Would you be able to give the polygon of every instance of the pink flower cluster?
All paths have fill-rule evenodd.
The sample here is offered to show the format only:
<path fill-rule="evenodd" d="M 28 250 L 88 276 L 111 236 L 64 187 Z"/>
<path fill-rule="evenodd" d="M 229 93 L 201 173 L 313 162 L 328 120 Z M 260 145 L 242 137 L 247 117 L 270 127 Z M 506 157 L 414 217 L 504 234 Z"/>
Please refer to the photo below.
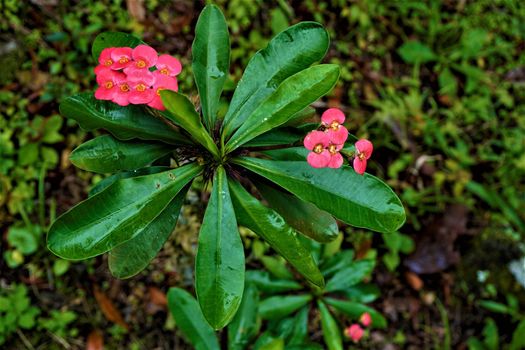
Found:
<path fill-rule="evenodd" d="M 321 118 L 322 123 L 321 130 L 316 130 L 309 133 L 304 140 L 304 146 L 311 151 L 307 156 L 307 160 L 310 165 L 315 168 L 322 168 L 326 167 L 333 168 L 340 168 L 343 163 L 343 158 L 340 152 L 343 147 L 348 137 L 348 130 L 342 125 L 345 120 L 345 116 L 343 112 L 336 108 L 330 108 L 324 112 Z M 371 155 L 374 147 L 370 141 L 363 139 L 356 142 L 355 147 L 356 151 L 353 163 L 355 172 L 362 174 L 366 171 L 367 161 Z"/>
<path fill-rule="evenodd" d="M 354 323 L 345 329 L 345 335 L 351 339 L 356 343 L 363 337 L 365 331 L 364 330 L 358 323 Z M 371 325 L 372 321 L 371 317 L 369 313 L 363 313 L 360 318 L 359 321 L 364 327 L 367 327 Z"/>
<path fill-rule="evenodd" d="M 130 104 L 146 104 L 151 107 L 160 110 L 164 110 L 159 91 L 165 89 L 178 91 L 178 84 L 176 76 L 181 72 L 182 66 L 178 59 L 169 55 L 158 55 L 156 50 L 146 45 L 140 45 L 132 49 L 128 47 L 113 47 L 104 49 L 99 56 L 99 65 L 94 69 L 99 86 L 94 94 L 96 99 L 112 101 L 122 106 Z M 152 67 L 157 68 L 152 71 Z"/>

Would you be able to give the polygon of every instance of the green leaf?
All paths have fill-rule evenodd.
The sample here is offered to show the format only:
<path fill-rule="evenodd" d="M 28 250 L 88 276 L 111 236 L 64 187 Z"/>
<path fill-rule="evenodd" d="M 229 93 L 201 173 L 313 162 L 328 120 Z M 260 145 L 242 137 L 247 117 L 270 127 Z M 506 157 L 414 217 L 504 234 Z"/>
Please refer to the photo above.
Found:
<path fill-rule="evenodd" d="M 213 130 L 217 117 L 217 112 L 219 101 L 224 84 L 228 75 L 230 60 L 230 46 L 228 29 L 226 21 L 220 9 L 214 5 L 208 5 L 202 11 L 197 22 L 195 29 L 195 38 L 192 47 L 192 67 L 202 106 L 203 118 L 208 130 Z"/>
<path fill-rule="evenodd" d="M 328 292 L 343 291 L 352 286 L 357 284 L 367 277 L 371 274 L 375 266 L 375 260 L 362 260 L 354 261 L 350 264 L 341 269 L 331 277 L 328 281 L 326 285 L 326 291 Z"/>
<path fill-rule="evenodd" d="M 515 312 L 514 311 L 506 305 L 501 303 L 489 300 L 482 300 L 478 302 L 480 306 L 492 312 L 511 315 Z"/>
<path fill-rule="evenodd" d="M 163 104 L 170 113 L 165 115 L 178 125 L 185 129 L 196 141 L 202 145 L 217 158 L 219 157 L 219 152 L 217 147 L 210 135 L 201 122 L 198 114 L 195 110 L 193 105 L 185 96 L 174 91 L 166 90 L 162 90 L 160 93 Z"/>
<path fill-rule="evenodd" d="M 290 296 L 273 296 L 266 299 L 262 301 L 259 305 L 259 315 L 264 319 L 279 319 L 289 315 L 299 309 L 306 305 L 312 298 L 310 295 L 292 295 Z"/>
<path fill-rule="evenodd" d="M 329 214 L 319 209 L 313 204 L 303 201 L 294 196 L 275 189 L 262 183 L 256 182 L 255 185 L 273 209 L 279 213 L 284 218 L 287 223 L 298 231 L 318 242 L 325 243 L 329 242 L 337 238 L 339 231 L 337 224 L 333 217 Z"/>
<path fill-rule="evenodd" d="M 197 301 L 189 293 L 182 289 L 178 288 L 170 288 L 167 295 L 169 309 L 182 333 L 189 340 L 196 350 L 221 350 L 214 331 L 207 322 L 204 317 Z"/>
<path fill-rule="evenodd" d="M 261 102 L 258 106 L 243 123 L 227 143 L 225 147 L 225 153 L 229 153 L 259 135 L 263 134 L 268 131 L 289 121 L 293 116 L 330 91 L 337 81 L 339 74 L 339 65 L 325 64 L 311 67 L 297 73 L 283 81 L 279 86 L 268 98 Z"/>
<path fill-rule="evenodd" d="M 278 278 L 286 280 L 293 280 L 294 276 L 293 275 L 286 265 L 286 261 L 280 257 L 276 257 L 264 256 L 260 258 L 260 259 L 263 264 L 265 269 L 269 271 L 272 275 Z"/>
<path fill-rule="evenodd" d="M 250 194 L 236 181 L 230 179 L 229 183 L 236 214 L 239 224 L 248 228 L 267 241 L 270 246 L 274 249 L 302 274 L 307 279 L 314 284 L 320 287 L 324 287 L 324 280 L 319 270 L 308 249 L 297 237 L 297 232 L 290 227 L 279 214 L 271 209 L 266 207 Z"/>
<path fill-rule="evenodd" d="M 96 100 L 91 92 L 78 94 L 67 98 L 60 104 L 60 113 L 64 116 L 78 122 L 81 128 L 87 131 L 92 131 L 98 129 L 104 129 L 120 140 L 128 140 L 135 138 L 146 140 L 162 141 L 171 144 L 191 144 L 190 140 L 160 120 L 148 113 L 144 107 L 136 105 L 131 105 L 123 107 L 108 101 Z"/>
<path fill-rule="evenodd" d="M 129 171 L 124 172 L 120 172 L 105 178 L 93 186 L 89 193 L 89 197 L 91 197 L 98 193 L 102 191 L 117 181 L 121 179 L 129 178 L 158 173 L 164 171 L 170 170 L 170 168 L 166 166 L 151 166 L 145 168 Z"/>
<path fill-rule="evenodd" d="M 304 343 L 307 338 L 308 334 L 308 315 L 309 311 L 308 307 L 303 307 L 297 314 L 294 319 L 294 327 L 291 335 L 288 342 L 288 345 L 299 345 Z"/>
<path fill-rule="evenodd" d="M 260 153 L 265 154 L 274 160 L 291 161 L 299 161 L 306 162 L 306 157 L 310 151 L 304 147 L 290 147 L 286 148 L 271 150 L 266 150 Z"/>
<path fill-rule="evenodd" d="M 19 250 L 22 254 L 27 255 L 34 253 L 38 248 L 38 241 L 37 237 L 39 232 L 37 226 L 21 227 L 16 227 L 14 226 L 9 228 L 7 235 L 7 241 L 9 245 Z"/>
<path fill-rule="evenodd" d="M 386 328 L 387 322 L 385 318 L 378 312 L 372 308 L 366 305 L 359 303 L 351 301 L 342 300 L 331 298 L 324 298 L 325 302 L 340 311 L 347 315 L 356 321 L 364 313 L 369 313 L 371 317 L 372 321 L 372 328 Z"/>
<path fill-rule="evenodd" d="M 47 239 L 48 248 L 59 257 L 70 260 L 77 260 L 86 259 L 106 252 L 134 237 L 147 227 L 162 211 L 184 186 L 202 171 L 202 167 L 192 163 L 176 169 L 156 174 L 119 180 L 101 192 L 74 207 L 57 219 L 50 228 Z"/>
<path fill-rule="evenodd" d="M 332 276 L 339 271 L 352 263 L 354 258 L 354 250 L 345 250 L 323 261 L 320 267 L 324 277 L 328 278 Z"/>
<path fill-rule="evenodd" d="M 144 42 L 132 35 L 126 33 L 120 32 L 103 32 L 96 37 L 93 43 L 92 48 L 92 56 L 98 63 L 98 59 L 103 49 L 110 47 L 129 47 L 133 48 L 141 44 L 145 44 Z"/>
<path fill-rule="evenodd" d="M 249 281 L 255 284 L 259 290 L 265 293 L 271 293 L 269 294 L 299 290 L 303 287 L 298 283 L 292 280 L 288 280 L 276 279 L 272 278 L 267 271 L 254 270 L 246 271 L 246 281 Z"/>
<path fill-rule="evenodd" d="M 523 319 L 518 325 L 514 331 L 513 334 L 511 343 L 509 349 L 511 350 L 515 350 L 524 349 L 525 347 L 525 337 L 522 335 L 525 334 L 525 319 Z"/>
<path fill-rule="evenodd" d="M 484 340 L 485 345 L 488 349 L 486 350 L 496 350 L 500 349 L 499 344 L 499 335 L 498 328 L 494 320 L 490 318 L 488 318 L 485 322 L 485 326 L 483 330 Z"/>
<path fill-rule="evenodd" d="M 343 345 L 342 336 L 340 331 L 340 327 L 336 321 L 333 317 L 325 304 L 320 300 L 318 300 L 318 306 L 320 310 L 321 318 L 321 324 L 323 335 L 324 340 L 329 350 L 343 350 Z"/>
<path fill-rule="evenodd" d="M 189 185 L 177 194 L 163 211 L 147 226 L 138 234 L 131 239 L 119 245 L 109 252 L 108 260 L 109 268 L 113 276 L 122 279 L 132 277 L 147 267 L 150 262 L 158 253 L 175 228 L 181 208 L 189 188 Z"/>
<path fill-rule="evenodd" d="M 437 60 L 438 57 L 436 55 L 429 47 L 422 43 L 418 41 L 408 41 L 398 48 L 397 52 L 405 62 L 410 64 L 421 63 L 425 63 Z"/>
<path fill-rule="evenodd" d="M 228 326 L 228 350 L 242 350 L 252 343 L 252 339 L 257 335 L 258 331 L 257 313 L 259 301 L 259 293 L 254 284 L 247 283 L 243 294 L 243 298 L 241 304 L 237 313 L 232 321 Z"/>
<path fill-rule="evenodd" d="M 220 165 L 215 173 L 211 195 L 203 220 L 199 235 L 196 263 L 196 288 L 197 296 L 205 317 L 215 330 L 222 328 L 232 320 L 241 302 L 244 286 L 244 278 L 245 268 L 244 251 L 238 230 L 234 209 L 232 204 L 228 187 L 227 176 L 224 168 Z"/>
<path fill-rule="evenodd" d="M 234 162 L 264 177 L 289 191 L 301 199 L 314 204 L 321 210 L 325 210 L 347 224 L 380 232 L 389 232 L 396 231 L 405 222 L 405 211 L 399 199 L 389 186 L 370 174 L 358 175 L 351 167 L 344 166 L 339 169 L 314 169 L 307 162 L 295 161 L 275 161 L 246 157 L 233 159 Z"/>
<path fill-rule="evenodd" d="M 288 145 L 293 144 L 304 138 L 304 133 L 300 132 L 294 128 L 280 128 L 278 129 L 271 130 L 251 140 L 244 145 L 246 147 L 263 147 L 279 145 Z"/>
<path fill-rule="evenodd" d="M 301 22 L 287 29 L 273 38 L 265 49 L 261 50 L 254 55 L 248 64 L 242 78 L 239 82 L 224 120 L 223 130 L 224 140 L 228 139 L 237 128 L 241 126 L 263 101 L 267 99 L 285 79 L 305 69 L 314 63 L 321 60 L 326 53 L 329 45 L 329 35 L 321 24 L 313 22 Z"/>
<path fill-rule="evenodd" d="M 71 162 L 80 169 L 98 173 L 112 173 L 124 170 L 135 170 L 146 166 L 158 159 L 171 152 L 174 148 L 164 143 L 141 142 L 132 142 L 120 141 L 109 135 L 103 135 L 82 144 L 73 151 L 70 156 Z"/>

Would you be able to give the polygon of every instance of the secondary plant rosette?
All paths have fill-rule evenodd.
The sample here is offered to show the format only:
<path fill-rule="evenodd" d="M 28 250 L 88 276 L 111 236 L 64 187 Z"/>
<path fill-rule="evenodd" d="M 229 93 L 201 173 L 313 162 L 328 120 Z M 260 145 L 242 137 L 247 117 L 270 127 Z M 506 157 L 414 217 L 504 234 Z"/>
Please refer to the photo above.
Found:
<path fill-rule="evenodd" d="M 209 4 L 202 12 L 197 23 L 192 51 L 192 66 L 201 106 L 196 106 L 172 84 L 156 87 L 158 77 L 178 68 L 162 62 L 153 49 L 137 38 L 123 33 L 109 32 L 100 34 L 93 43 L 92 54 L 101 66 L 97 71 L 99 89 L 111 89 L 125 81 L 130 91 L 127 102 L 117 95 L 86 92 L 65 99 L 60 106 L 61 115 L 75 120 L 87 131 L 104 129 L 107 133 L 84 143 L 72 152 L 70 159 L 78 168 L 102 174 L 113 174 L 99 183 L 91 190 L 89 198 L 59 217 L 50 228 L 47 240 L 50 251 L 65 259 L 80 260 L 109 253 L 109 268 L 114 276 L 127 279 L 143 270 L 156 255 L 174 229 L 186 194 L 195 178 L 202 177 L 210 186 L 211 194 L 199 233 L 195 272 L 195 290 L 204 316 L 214 329 L 220 329 L 232 320 L 240 304 L 244 288 L 245 256 L 237 225 L 247 227 L 261 237 L 309 282 L 322 288 L 325 280 L 301 234 L 320 242 L 328 242 L 336 238 L 337 224 L 335 218 L 347 224 L 380 232 L 395 232 L 405 221 L 405 212 L 399 199 L 384 182 L 368 174 L 360 175 L 350 166 L 315 169 L 306 161 L 308 151 L 301 144 L 306 133 L 318 126 L 304 121 L 312 115 L 309 105 L 332 90 L 339 77 L 339 66 L 331 64 L 320 64 L 329 46 L 328 32 L 317 22 L 302 22 L 290 27 L 272 39 L 267 47 L 256 53 L 247 66 L 224 116 L 217 113 L 224 83 L 229 73 L 230 45 L 226 21 L 218 7 Z M 258 186 L 263 186 L 269 206 L 257 199 Z M 304 226 L 305 220 L 327 224 Z M 138 93 L 137 99 L 131 97 L 132 90 Z M 294 206 L 278 204 L 293 201 Z"/>

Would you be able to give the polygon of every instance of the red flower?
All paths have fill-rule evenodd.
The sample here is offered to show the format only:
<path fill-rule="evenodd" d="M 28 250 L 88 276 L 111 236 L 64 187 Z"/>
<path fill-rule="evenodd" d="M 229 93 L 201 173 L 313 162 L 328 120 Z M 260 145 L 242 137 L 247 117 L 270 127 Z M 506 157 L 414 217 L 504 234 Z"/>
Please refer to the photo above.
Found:
<path fill-rule="evenodd" d="M 158 55 L 155 49 L 149 46 L 145 45 L 139 45 L 133 49 L 132 54 L 133 62 L 123 70 L 126 74 L 130 74 L 130 70 L 147 70 L 153 66 L 157 63 Z"/>
<path fill-rule="evenodd" d="M 351 339 L 356 343 L 362 338 L 364 334 L 364 330 L 357 324 L 352 324 L 352 325 L 345 329 L 345 335 Z"/>
<path fill-rule="evenodd" d="M 176 58 L 166 54 L 159 56 L 156 65 L 158 73 L 169 76 L 176 76 L 181 72 L 182 68 L 180 61 Z"/>
<path fill-rule="evenodd" d="M 165 108 L 160 97 L 160 91 L 165 89 L 169 90 L 178 91 L 178 83 L 176 78 L 172 77 L 156 72 L 154 74 L 156 78 L 156 82 L 153 86 L 154 96 L 152 101 L 148 103 L 148 106 L 160 110 L 165 110 Z"/>
<path fill-rule="evenodd" d="M 359 320 L 363 326 L 367 327 L 371 325 L 372 321 L 370 314 L 367 312 L 366 312 L 362 314 Z"/>
<path fill-rule="evenodd" d="M 97 76 L 97 82 L 99 86 L 95 92 L 95 98 L 102 100 L 113 100 L 114 97 L 118 89 L 118 82 L 125 77 L 123 73 L 117 72 L 110 70 L 105 70 L 100 72 Z"/>
<path fill-rule="evenodd" d="M 119 70 L 128 67 L 132 62 L 132 52 L 133 50 L 129 47 L 119 47 L 113 49 L 110 54 L 111 60 L 112 58 L 113 63 L 110 68 L 114 70 Z"/>
<path fill-rule="evenodd" d="M 344 113 L 340 110 L 336 108 L 330 108 L 325 111 L 321 117 L 322 123 L 326 128 L 326 132 L 330 135 L 330 142 L 337 144 L 344 144 L 348 137 L 348 130 L 342 125 L 345 121 L 345 117 Z"/>
<path fill-rule="evenodd" d="M 312 151 L 307 155 L 307 160 L 310 165 L 315 168 L 321 168 L 326 167 L 329 163 L 331 159 L 330 152 L 326 148 L 329 144 L 329 137 L 327 133 L 320 131 L 312 131 L 305 137 L 304 141 L 304 145 L 308 150 Z"/>
<path fill-rule="evenodd" d="M 328 150 L 330 154 L 330 161 L 327 166 L 331 168 L 340 168 L 343 164 L 343 158 L 341 154 L 339 152 L 343 147 L 343 145 L 339 145 L 331 143 L 330 143 L 328 147 Z"/>
<path fill-rule="evenodd" d="M 355 145 L 356 153 L 353 163 L 354 170 L 361 175 L 365 172 L 367 165 L 367 160 L 370 158 L 373 151 L 373 146 L 371 142 L 365 139 L 360 139 L 362 140 L 357 141 Z"/>
<path fill-rule="evenodd" d="M 129 102 L 133 104 L 145 104 L 149 103 L 153 100 L 155 93 L 151 87 L 155 82 L 155 77 L 152 73 L 147 70 L 139 69 L 134 69 L 129 72 L 127 77 L 129 86 L 131 91 L 129 94 Z"/>

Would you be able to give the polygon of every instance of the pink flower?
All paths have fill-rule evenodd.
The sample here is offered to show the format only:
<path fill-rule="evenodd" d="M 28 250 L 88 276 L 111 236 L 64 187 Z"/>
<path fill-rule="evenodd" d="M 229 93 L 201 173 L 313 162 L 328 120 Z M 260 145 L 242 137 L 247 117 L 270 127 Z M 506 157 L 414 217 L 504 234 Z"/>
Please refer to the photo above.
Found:
<path fill-rule="evenodd" d="M 342 155 L 338 152 L 343 148 L 343 145 L 339 145 L 331 143 L 330 143 L 328 147 L 328 150 L 330 154 L 330 161 L 327 166 L 331 168 L 340 168 L 343 163 L 343 159 Z"/>
<path fill-rule="evenodd" d="M 357 343 L 362 337 L 364 334 L 364 330 L 357 324 L 352 324 L 352 325 L 345 329 L 345 335 Z"/>
<path fill-rule="evenodd" d="M 344 144 L 348 136 L 348 130 L 342 125 L 345 121 L 345 117 L 344 113 L 340 110 L 336 108 L 330 108 L 325 111 L 321 117 L 322 123 L 326 128 L 326 132 L 330 135 L 330 139 L 332 143 L 339 144 Z"/>
<path fill-rule="evenodd" d="M 113 71 L 109 70 L 104 70 L 97 75 L 96 79 L 99 86 L 95 92 L 95 98 L 101 100 L 112 100 L 114 97 L 118 89 L 118 82 L 125 77 L 123 73 Z"/>
<path fill-rule="evenodd" d="M 156 78 L 152 73 L 147 70 L 139 69 L 133 69 L 128 71 L 129 73 L 127 77 L 129 86 L 131 90 L 129 94 L 129 102 L 133 104 L 145 104 L 149 103 L 153 100 L 155 93 L 151 87 L 155 82 Z"/>
<path fill-rule="evenodd" d="M 312 131 L 305 137 L 304 142 L 304 147 L 311 151 L 307 156 L 307 160 L 310 165 L 315 168 L 321 168 L 325 167 L 329 164 L 331 157 L 330 152 L 326 148 L 329 144 L 329 136 L 325 132 L 319 131 Z"/>
<path fill-rule="evenodd" d="M 170 76 L 174 76 L 178 75 L 181 71 L 182 67 L 180 61 L 176 58 L 172 56 L 164 54 L 159 56 L 156 64 L 157 70 L 160 74 L 162 74 Z"/>
<path fill-rule="evenodd" d="M 356 154 L 353 163 L 354 170 L 361 175 L 365 172 L 367 164 L 367 160 L 370 158 L 373 151 L 373 146 L 371 142 L 365 139 L 361 139 L 355 143 Z"/>
<path fill-rule="evenodd" d="M 133 49 L 132 53 L 132 57 L 134 61 L 127 67 L 123 70 L 128 75 L 131 69 L 146 70 L 153 66 L 157 63 L 158 56 L 156 50 L 149 46 L 145 45 L 139 45 Z"/>
<path fill-rule="evenodd" d="M 370 314 L 367 312 L 366 312 L 362 314 L 359 320 L 362 325 L 366 327 L 370 326 L 372 322 L 372 320 Z"/>
<path fill-rule="evenodd" d="M 110 48 L 106 48 L 102 50 L 98 59 L 99 64 L 108 68 L 112 67 L 111 66 L 114 62 L 111 56 L 112 52 L 116 49 L 112 47 Z"/>
<path fill-rule="evenodd" d="M 117 83 L 117 87 L 118 87 L 112 101 L 116 103 L 121 106 L 126 106 L 130 104 L 129 99 L 130 91 L 131 91 L 126 78 L 124 76 L 124 78 L 118 81 Z"/>
<path fill-rule="evenodd" d="M 152 101 L 148 103 L 148 106 L 160 110 L 165 110 L 165 108 L 160 97 L 160 91 L 165 89 L 169 90 L 178 91 L 178 83 L 176 78 L 165 75 L 156 71 L 154 74 L 156 78 L 156 82 L 153 86 L 154 96 Z"/>
<path fill-rule="evenodd" d="M 129 47 L 119 47 L 113 49 L 110 54 L 111 59 L 113 62 L 112 66 L 111 64 L 111 69 L 115 70 L 119 70 L 128 67 L 132 62 L 132 52 L 133 50 Z"/>

